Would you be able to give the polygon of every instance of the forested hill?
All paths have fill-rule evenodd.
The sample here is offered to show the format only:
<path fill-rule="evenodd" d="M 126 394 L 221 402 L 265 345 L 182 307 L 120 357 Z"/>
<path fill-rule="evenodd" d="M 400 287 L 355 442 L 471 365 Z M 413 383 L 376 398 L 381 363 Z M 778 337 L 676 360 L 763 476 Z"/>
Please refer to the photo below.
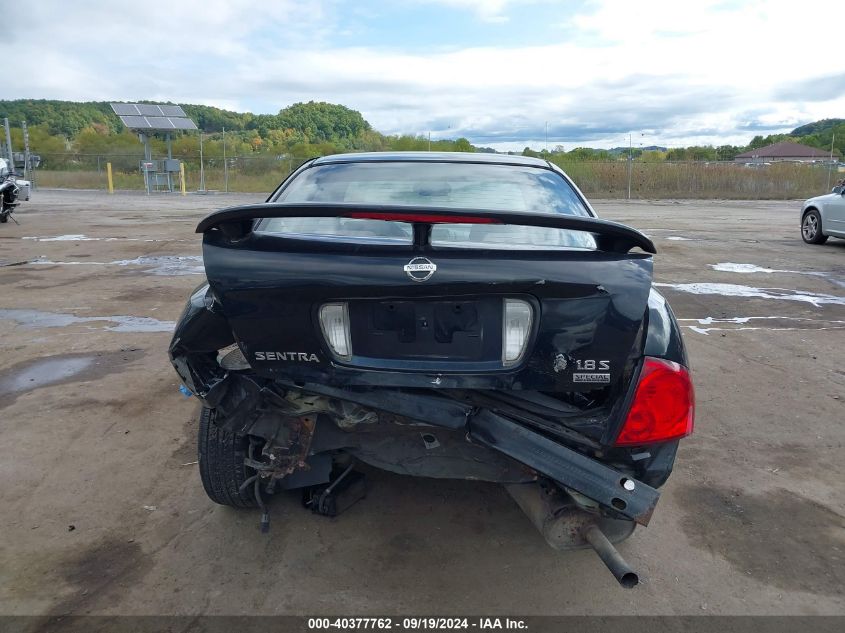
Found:
<path fill-rule="evenodd" d="M 833 118 L 829 119 L 824 119 L 811 123 L 806 124 L 794 129 L 790 133 L 791 136 L 804 136 L 827 133 L 845 125 L 845 119 L 839 118 Z"/>
<path fill-rule="evenodd" d="M 240 113 L 204 105 L 182 104 L 186 113 L 203 131 L 214 133 L 226 128 L 230 130 L 257 130 L 263 136 L 272 129 L 290 129 L 305 133 L 313 140 L 322 141 L 345 137 L 353 137 L 372 128 L 359 112 L 341 105 L 311 102 L 295 104 L 280 111 L 277 115 Z M 49 100 L 0 100 L 0 117 L 7 117 L 16 124 L 24 120 L 30 125 L 44 125 L 50 134 L 73 138 L 85 128 L 103 128 L 102 132 L 120 133 L 122 124 L 110 107 L 110 102 L 80 102 Z M 165 105 L 165 102 L 145 101 L 141 103 Z"/>
<path fill-rule="evenodd" d="M 404 135 L 387 136 L 375 131 L 359 112 L 342 105 L 314 101 L 293 104 L 274 114 L 260 114 L 233 112 L 210 106 L 183 104 L 184 110 L 208 136 L 210 143 L 220 142 L 220 132 L 225 128 L 229 150 L 238 155 L 255 154 L 313 156 L 348 151 L 417 150 L 454 151 L 492 151 L 485 148 L 476 148 L 465 138 L 430 141 L 422 136 Z M 124 127 L 107 102 L 79 102 L 52 100 L 19 99 L 15 100 L 0 100 L 0 118 L 8 117 L 12 126 L 13 145 L 20 146 L 20 123 L 25 120 L 30 128 L 30 140 L 33 151 L 48 154 L 78 153 L 83 154 L 131 153 L 137 149 L 137 138 Z M 797 127 L 790 133 L 754 137 L 747 146 L 708 146 L 683 148 L 639 147 L 632 149 L 633 157 L 651 161 L 732 160 L 738 153 L 784 140 L 788 140 L 830 150 L 832 139 L 840 156 L 845 156 L 845 119 L 825 119 Z M 614 160 L 627 153 L 581 147 L 556 147 L 552 150 L 534 151 L 526 147 L 522 154 L 570 161 L 589 160 Z M 178 144 L 185 155 L 198 151 L 198 134 L 178 136 Z"/>
<path fill-rule="evenodd" d="M 221 132 L 225 127 L 227 146 L 231 154 L 242 156 L 255 154 L 272 155 L 316 156 L 348 151 L 418 150 L 453 151 L 475 151 L 467 139 L 435 140 L 409 135 L 388 136 L 375 131 L 359 112 L 342 105 L 314 101 L 294 104 L 274 114 L 239 113 L 203 105 L 181 104 L 186 113 L 206 134 L 206 150 L 217 153 L 221 148 Z M 57 155 L 81 154 L 98 155 L 135 153 L 139 146 L 136 136 L 126 129 L 111 109 L 109 102 L 80 102 L 23 99 L 19 100 L 0 100 L 0 118 L 8 117 L 12 127 L 13 146 L 21 146 L 20 122 L 26 121 L 30 131 L 31 150 L 54 157 L 51 163 L 55 165 Z M 174 155 L 186 156 L 198 153 L 198 134 L 175 134 Z M 154 139 L 153 144 L 160 143 L 160 139 Z M 163 102 L 143 101 L 150 104 Z"/>

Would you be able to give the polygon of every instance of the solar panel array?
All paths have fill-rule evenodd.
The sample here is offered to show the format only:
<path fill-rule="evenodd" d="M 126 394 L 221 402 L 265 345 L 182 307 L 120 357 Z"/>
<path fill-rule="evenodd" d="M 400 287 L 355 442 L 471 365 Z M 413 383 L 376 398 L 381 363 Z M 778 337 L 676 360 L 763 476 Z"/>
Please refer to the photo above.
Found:
<path fill-rule="evenodd" d="M 113 103 L 111 105 L 114 112 L 126 127 L 133 130 L 162 131 L 185 130 L 194 130 L 198 129 L 195 123 L 188 117 L 180 106 L 173 105 L 132 104 Z"/>

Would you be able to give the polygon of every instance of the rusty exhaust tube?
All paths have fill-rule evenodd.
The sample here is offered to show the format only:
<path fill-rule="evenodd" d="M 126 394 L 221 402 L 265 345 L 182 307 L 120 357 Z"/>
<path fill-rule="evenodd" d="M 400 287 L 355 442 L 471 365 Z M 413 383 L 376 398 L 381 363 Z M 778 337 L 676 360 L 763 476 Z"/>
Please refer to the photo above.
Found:
<path fill-rule="evenodd" d="M 623 587 L 630 588 L 639 584 L 639 577 L 625 562 L 611 541 L 620 542 L 634 531 L 634 522 L 598 516 L 596 512 L 588 512 L 578 506 L 572 496 L 556 487 L 543 486 L 536 484 L 511 484 L 504 487 L 539 531 L 551 547 L 558 550 L 568 550 L 592 547 Z"/>
<path fill-rule="evenodd" d="M 584 537 L 590 545 L 595 551 L 621 585 L 626 588 L 634 588 L 639 582 L 639 578 L 637 573 L 632 570 L 615 547 L 607 538 L 598 526 L 592 525 L 585 530 Z"/>

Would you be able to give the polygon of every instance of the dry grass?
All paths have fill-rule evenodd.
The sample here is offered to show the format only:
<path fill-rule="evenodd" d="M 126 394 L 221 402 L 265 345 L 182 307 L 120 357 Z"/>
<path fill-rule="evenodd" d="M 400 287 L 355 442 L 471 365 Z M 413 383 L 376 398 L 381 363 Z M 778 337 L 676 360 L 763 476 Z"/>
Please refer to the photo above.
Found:
<path fill-rule="evenodd" d="M 93 189 L 107 190 L 107 179 L 106 172 L 68 170 L 64 171 L 42 170 L 36 173 L 36 186 L 50 188 Z M 229 191 L 250 193 L 255 192 L 271 192 L 288 174 L 288 170 L 284 167 L 260 173 L 246 173 L 235 170 L 230 170 L 228 179 Z M 114 188 L 118 190 L 144 190 L 144 182 L 140 172 L 130 173 L 114 172 L 113 177 Z M 205 189 L 223 191 L 225 187 L 225 180 L 222 168 L 205 169 Z M 197 191 L 200 187 L 200 175 L 198 171 L 186 171 L 186 191 Z M 173 181 L 174 188 L 179 189 L 178 176 Z"/>
<path fill-rule="evenodd" d="M 767 167 L 750 168 L 730 163 L 655 163 L 633 162 L 631 192 L 632 198 L 649 199 L 672 198 L 713 199 L 800 199 L 823 193 L 827 190 L 828 172 L 826 167 L 794 164 L 775 164 Z M 627 164 L 623 161 L 597 163 L 589 162 L 562 163 L 562 167 L 588 196 L 603 198 L 625 198 L 627 194 Z M 295 165 L 284 162 L 256 163 L 229 170 L 229 192 L 271 192 Z M 97 170 L 38 171 L 36 176 L 37 186 L 56 188 L 107 189 L 105 169 Z M 143 180 L 139 173 L 115 172 L 114 183 L 116 189 L 143 190 Z M 206 189 L 223 191 L 225 187 L 223 169 L 214 167 L 205 169 Z M 186 187 L 189 192 L 199 189 L 199 170 L 189 169 L 186 175 Z"/>
<path fill-rule="evenodd" d="M 731 163 L 654 163 L 634 162 L 632 166 L 631 197 L 643 199 L 659 198 L 724 199 L 787 199 L 806 198 L 826 191 L 828 179 L 827 167 L 795 164 L 775 164 L 767 167 L 751 168 Z M 627 194 L 627 164 L 623 161 L 600 163 L 567 163 L 560 165 L 588 196 L 605 198 L 625 198 Z"/>

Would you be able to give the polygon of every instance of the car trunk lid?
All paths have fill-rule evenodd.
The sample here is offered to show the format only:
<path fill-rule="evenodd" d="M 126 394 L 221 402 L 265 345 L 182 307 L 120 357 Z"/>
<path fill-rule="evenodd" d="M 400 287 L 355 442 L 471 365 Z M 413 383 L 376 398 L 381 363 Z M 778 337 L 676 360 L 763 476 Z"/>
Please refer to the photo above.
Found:
<path fill-rule="evenodd" d="M 649 254 L 627 252 L 634 246 L 653 253 L 652 242 L 631 228 L 605 221 L 556 215 L 439 209 L 379 208 L 358 205 L 268 204 L 224 210 L 208 217 L 197 229 L 204 232 L 204 261 L 209 282 L 249 362 L 260 375 L 322 381 L 328 384 L 584 392 L 611 388 L 619 393 L 630 378 L 632 362 L 636 359 L 651 281 L 652 262 Z M 595 237 L 597 249 L 509 250 L 465 247 L 449 248 L 432 246 L 431 227 L 441 223 L 527 225 L 587 232 Z M 367 244 L 354 241 L 303 239 L 251 230 L 256 217 L 335 217 L 340 216 L 412 223 L 414 239 L 407 244 Z M 510 366 L 503 359 L 505 303 L 511 299 L 529 305 L 532 317 L 522 358 Z M 326 304 L 342 304 L 346 310 L 351 347 L 350 355 L 341 358 L 327 343 L 320 321 L 320 308 Z"/>

